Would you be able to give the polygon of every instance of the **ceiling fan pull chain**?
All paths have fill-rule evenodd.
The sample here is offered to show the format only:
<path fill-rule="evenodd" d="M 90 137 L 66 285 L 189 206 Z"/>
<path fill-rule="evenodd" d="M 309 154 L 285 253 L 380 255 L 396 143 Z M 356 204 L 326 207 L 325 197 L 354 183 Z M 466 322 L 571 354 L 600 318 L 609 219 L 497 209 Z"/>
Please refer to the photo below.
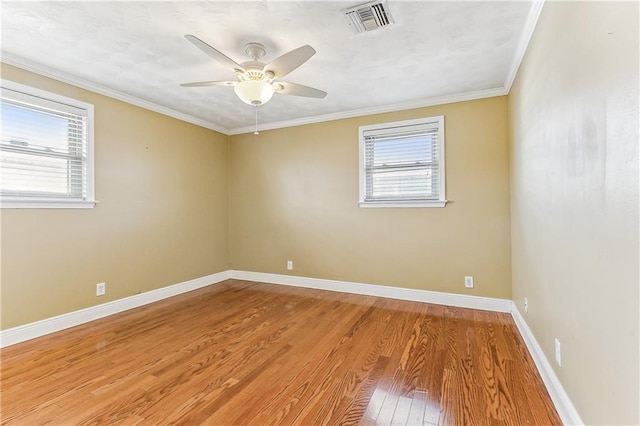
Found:
<path fill-rule="evenodd" d="M 258 105 L 255 105 L 255 128 L 254 135 L 259 135 L 258 128 Z"/>

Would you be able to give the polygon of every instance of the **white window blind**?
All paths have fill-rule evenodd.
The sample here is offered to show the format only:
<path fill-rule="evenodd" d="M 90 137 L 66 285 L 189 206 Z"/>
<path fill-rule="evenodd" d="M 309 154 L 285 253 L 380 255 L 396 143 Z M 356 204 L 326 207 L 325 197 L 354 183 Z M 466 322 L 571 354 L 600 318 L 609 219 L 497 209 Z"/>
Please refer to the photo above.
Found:
<path fill-rule="evenodd" d="M 3 80 L 0 101 L 0 116 L 2 120 L 0 147 L 0 193 L 3 207 L 91 207 L 93 203 L 93 174 L 91 156 L 91 122 L 93 110 L 91 105 Z"/>
<path fill-rule="evenodd" d="M 443 206 L 446 201 L 444 197 L 444 151 L 443 116 L 361 127 L 360 132 L 361 170 L 360 205 L 405 207 L 410 206 Z"/>

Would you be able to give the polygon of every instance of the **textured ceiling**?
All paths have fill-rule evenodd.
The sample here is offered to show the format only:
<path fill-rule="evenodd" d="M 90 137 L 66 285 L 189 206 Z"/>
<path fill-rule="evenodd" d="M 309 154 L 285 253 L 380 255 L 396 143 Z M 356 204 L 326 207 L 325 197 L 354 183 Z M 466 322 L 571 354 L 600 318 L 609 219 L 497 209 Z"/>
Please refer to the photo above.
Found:
<path fill-rule="evenodd" d="M 234 74 L 197 49 L 184 38 L 184 34 L 193 34 L 240 63 L 248 59 L 242 51 L 247 42 L 256 41 L 266 46 L 267 52 L 262 61 L 266 62 L 307 43 L 317 50 L 316 56 L 282 79 L 328 91 L 325 99 L 312 99 L 276 94 L 270 102 L 260 107 L 260 122 L 265 125 L 344 115 L 384 108 L 414 105 L 435 98 L 450 97 L 495 89 L 504 89 L 522 52 L 522 41 L 526 36 L 532 2 L 508 1 L 501 2 L 465 1 L 459 2 L 389 1 L 388 5 L 396 24 L 367 33 L 353 34 L 341 10 L 363 2 L 358 0 L 351 2 L 315 1 L 153 2 L 2 2 L 2 53 L 9 63 L 26 63 L 128 95 L 193 118 L 198 122 L 229 133 L 244 131 L 254 123 L 254 108 L 240 101 L 230 87 L 182 88 L 179 83 L 194 81 L 235 79 Z"/>

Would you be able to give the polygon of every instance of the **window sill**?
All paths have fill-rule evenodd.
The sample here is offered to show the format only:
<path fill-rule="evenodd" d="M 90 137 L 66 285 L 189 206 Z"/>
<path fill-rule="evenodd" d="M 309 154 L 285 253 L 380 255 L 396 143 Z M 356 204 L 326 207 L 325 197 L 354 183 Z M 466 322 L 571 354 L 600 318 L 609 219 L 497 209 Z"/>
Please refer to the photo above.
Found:
<path fill-rule="evenodd" d="M 28 199 L 5 199 L 0 201 L 0 208 L 22 209 L 25 208 L 52 209 L 90 209 L 95 207 L 97 201 L 64 200 Z"/>
<path fill-rule="evenodd" d="M 358 203 L 361 208 L 441 208 L 445 207 L 448 200 L 439 200 L 427 201 L 421 200 L 419 201 L 361 201 Z"/>

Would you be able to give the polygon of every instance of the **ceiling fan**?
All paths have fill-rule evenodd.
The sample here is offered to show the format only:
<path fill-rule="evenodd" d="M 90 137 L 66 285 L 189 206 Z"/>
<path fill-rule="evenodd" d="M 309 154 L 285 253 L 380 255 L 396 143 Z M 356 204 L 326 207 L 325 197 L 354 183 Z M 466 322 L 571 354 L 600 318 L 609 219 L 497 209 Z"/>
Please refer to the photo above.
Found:
<path fill-rule="evenodd" d="M 203 87 L 222 86 L 233 87 L 235 92 L 242 101 L 250 105 L 259 106 L 269 101 L 274 93 L 315 98 L 323 98 L 328 94 L 321 90 L 298 84 L 279 80 L 300 66 L 313 56 L 316 52 L 311 46 L 306 45 L 288 52 L 266 64 L 259 61 L 266 53 L 265 47 L 261 43 L 252 42 L 245 45 L 244 51 L 252 60 L 239 64 L 198 38 L 192 35 L 185 35 L 186 39 L 212 58 L 236 73 L 238 81 L 209 81 L 186 83 L 180 85 L 184 87 Z"/>

